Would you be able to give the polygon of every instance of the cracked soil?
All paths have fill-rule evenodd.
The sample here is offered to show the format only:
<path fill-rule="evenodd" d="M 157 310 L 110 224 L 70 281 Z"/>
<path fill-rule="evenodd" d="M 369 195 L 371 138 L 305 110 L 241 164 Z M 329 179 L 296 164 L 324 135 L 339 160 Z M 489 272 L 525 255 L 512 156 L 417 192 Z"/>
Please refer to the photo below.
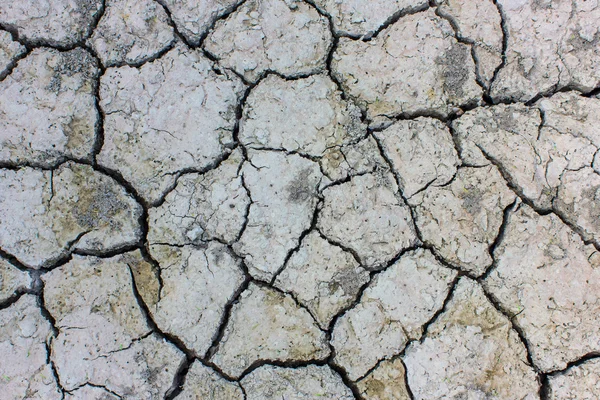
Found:
<path fill-rule="evenodd" d="M 0 0 L 0 399 L 96 400 L 133 399 L 259 400 L 302 399 L 418 400 L 423 399 L 522 400 L 600 399 L 600 0 Z"/>

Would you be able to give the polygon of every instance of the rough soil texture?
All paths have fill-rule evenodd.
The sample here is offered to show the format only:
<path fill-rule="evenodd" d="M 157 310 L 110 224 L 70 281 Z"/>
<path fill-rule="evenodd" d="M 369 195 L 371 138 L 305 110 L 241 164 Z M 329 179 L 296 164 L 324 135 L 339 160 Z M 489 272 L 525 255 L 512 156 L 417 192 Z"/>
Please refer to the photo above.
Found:
<path fill-rule="evenodd" d="M 599 400 L 600 396 L 600 4 L 598 0 L 0 0 L 0 398 L 10 400 L 296 400 L 317 399 L 340 400 Z"/>

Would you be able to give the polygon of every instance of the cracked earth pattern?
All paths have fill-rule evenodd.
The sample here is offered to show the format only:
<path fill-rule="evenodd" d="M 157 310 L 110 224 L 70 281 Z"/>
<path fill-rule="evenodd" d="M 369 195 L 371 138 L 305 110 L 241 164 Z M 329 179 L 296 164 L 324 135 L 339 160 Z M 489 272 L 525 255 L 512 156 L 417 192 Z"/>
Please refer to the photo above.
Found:
<path fill-rule="evenodd" d="M 239 400 L 324 399 L 398 400 L 417 399 L 520 400 L 600 399 L 600 0 L 0 0 L 0 399 L 98 400 L 137 399 Z"/>

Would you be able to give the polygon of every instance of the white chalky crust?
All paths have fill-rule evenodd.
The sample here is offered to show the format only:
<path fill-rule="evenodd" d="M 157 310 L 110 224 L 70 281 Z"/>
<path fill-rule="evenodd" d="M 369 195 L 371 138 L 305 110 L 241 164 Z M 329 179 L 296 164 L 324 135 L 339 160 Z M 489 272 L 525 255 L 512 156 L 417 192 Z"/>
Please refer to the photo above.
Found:
<path fill-rule="evenodd" d="M 233 140 L 232 134 L 236 116 L 235 109 L 244 87 L 239 79 L 232 74 L 214 70 L 216 66 L 199 52 L 179 45 L 162 57 L 137 69 L 132 67 L 111 68 L 102 76 L 100 90 L 101 106 L 105 114 L 104 131 L 104 145 L 98 159 L 100 164 L 120 172 L 149 203 L 156 202 L 175 181 L 176 172 L 183 170 L 207 168 L 228 152 Z M 187 95 L 182 100 L 180 93 L 184 91 Z"/>
<path fill-rule="evenodd" d="M 233 377 L 238 377 L 250 366 L 258 360 L 297 361 L 322 360 L 329 355 L 329 349 L 324 332 L 320 330 L 318 326 L 308 311 L 299 307 L 290 296 L 282 294 L 274 290 L 251 283 L 248 289 L 242 293 L 241 297 L 231 310 L 231 315 L 218 349 L 211 360 L 226 373 Z"/>
<path fill-rule="evenodd" d="M 249 191 L 252 202 L 249 212 L 247 225 L 239 241 L 233 246 L 237 253 L 243 256 L 252 276 L 258 279 L 270 280 L 283 265 L 288 252 L 296 247 L 303 231 L 310 227 L 317 201 L 317 191 L 322 175 L 317 164 L 298 155 L 286 156 L 283 152 L 263 151 L 248 151 L 249 161 L 242 166 L 242 173 L 246 187 Z"/>
<path fill-rule="evenodd" d="M 362 396 L 366 400 L 407 400 L 411 399 L 410 395 L 407 388 L 405 380 L 405 368 L 400 357 L 392 360 L 385 360 L 379 363 L 375 369 L 362 379 L 357 382 L 356 384 Z"/>
<path fill-rule="evenodd" d="M 408 200 L 415 209 L 417 225 L 425 243 L 433 246 L 440 256 L 452 264 L 468 272 L 478 275 L 482 275 L 493 262 L 489 249 L 499 234 L 502 225 L 505 208 L 515 201 L 516 196 L 507 186 L 496 167 L 491 165 L 477 168 L 469 167 L 460 168 L 454 180 L 445 187 L 431 187 Z"/>
<path fill-rule="evenodd" d="M 122 64 L 139 64 L 157 55 L 175 40 L 173 28 L 169 26 L 167 14 L 160 4 L 151 0 L 107 0 L 105 12 L 94 32 L 88 42 L 96 52 L 105 66 L 110 66 Z"/>
<path fill-rule="evenodd" d="M 270 75 L 252 90 L 245 104 L 239 137 L 242 144 L 249 148 L 259 149 L 263 148 L 282 149 L 316 157 L 322 157 L 329 149 L 356 142 L 364 136 L 366 128 L 360 121 L 360 110 L 352 103 L 341 100 L 341 93 L 331 79 L 325 75 L 318 75 L 291 81 L 287 81 L 275 75 Z"/>
<path fill-rule="evenodd" d="M 0 258 L 0 303 L 8 299 L 19 291 L 29 288 L 31 284 L 31 278 L 25 271 L 21 271 L 4 259 Z"/>
<path fill-rule="evenodd" d="M 188 347 L 203 355 L 209 348 L 221 322 L 226 304 L 232 297 L 243 281 L 244 277 L 239 263 L 229 252 L 227 246 L 211 241 L 205 248 L 160 246 L 150 246 L 150 253 L 159 264 L 161 269 L 162 287 L 159 300 L 148 301 L 149 309 L 157 324 L 163 331 L 178 336 Z"/>
<path fill-rule="evenodd" d="M 246 394 L 246 400 L 270 400 L 316 398 L 343 400 L 355 399 L 350 389 L 345 386 L 340 376 L 327 366 L 318 366 L 312 365 L 296 368 L 285 368 L 269 365 L 265 365 L 255 370 L 243 378 L 241 382 Z"/>
<path fill-rule="evenodd" d="M 454 39 L 451 25 L 445 20 L 435 15 L 433 11 L 426 11 L 401 18 L 398 22 L 387 28 L 371 41 L 365 42 L 342 38 L 333 57 L 332 67 L 334 75 L 338 78 L 346 91 L 366 111 L 369 118 L 424 113 L 446 115 L 461 105 L 478 102 L 482 91 L 475 81 L 475 67 L 470 52 L 470 46 L 459 43 Z"/>
<path fill-rule="evenodd" d="M 0 170 L 0 247 L 30 267 L 39 268 L 55 261 L 74 250 L 97 251 L 106 251 L 121 248 L 136 243 L 141 235 L 139 219 L 143 209 L 112 178 L 94 171 L 91 167 L 69 162 L 62 165 L 52 172 L 25 168 L 18 170 Z"/>
<path fill-rule="evenodd" d="M 51 341 L 52 332 L 50 323 L 43 317 L 39 308 L 36 297 L 29 295 L 23 295 L 19 300 L 8 308 L 0 310 L 0 353 L 3 359 L 0 363 L 0 388 L 3 397 L 13 399 L 31 399 L 35 398 L 53 400 L 61 399 L 61 394 L 50 365 L 47 361 L 48 352 L 45 345 Z"/>
<path fill-rule="evenodd" d="M 26 48 L 22 45 L 12 39 L 12 35 L 6 31 L 0 30 L 0 78 L 3 78 L 8 72 L 8 68 L 12 66 L 18 58 L 26 52 Z"/>
<path fill-rule="evenodd" d="M 430 400 L 595 399 L 600 397 L 600 93 L 600 0 L 0 0 L 0 399 L 99 400 L 307 400 Z"/>
<path fill-rule="evenodd" d="M 549 399 L 554 400 L 593 400 L 600 397 L 600 360 L 593 359 L 571 368 L 565 372 L 549 378 L 550 394 Z"/>
<path fill-rule="evenodd" d="M 500 400 L 510 398 L 533 400 L 538 398 L 538 383 L 533 368 L 527 364 L 526 349 L 507 318 L 498 312 L 486 298 L 482 289 L 477 283 L 467 278 L 461 278 L 454 291 L 453 296 L 444 311 L 428 329 L 425 339 L 421 342 L 413 342 L 407 349 L 403 358 L 407 371 L 408 383 L 415 398 L 422 399 L 459 398 Z"/>
<path fill-rule="evenodd" d="M 96 128 L 99 116 L 95 104 L 95 95 L 96 79 L 99 73 L 95 60 L 86 50 L 80 49 L 64 52 L 46 48 L 34 49 L 25 59 L 19 61 L 15 69 L 0 84 L 0 161 L 15 164 L 26 163 L 50 166 L 65 158 L 89 160 L 96 140 Z"/>
<path fill-rule="evenodd" d="M 414 120 L 399 121 L 381 132 L 375 133 L 375 137 L 381 142 L 384 151 L 400 181 L 402 193 L 408 198 L 430 186 L 441 186 L 450 182 L 456 173 L 457 167 L 460 163 L 448 128 L 440 121 L 430 118 L 421 117 Z"/>
<path fill-rule="evenodd" d="M 600 36 L 600 26 L 596 23 L 600 17 L 600 7 L 597 1 L 578 0 L 574 1 L 528 0 L 498 0 L 498 4 L 505 16 L 508 36 L 508 46 L 506 54 L 506 64 L 500 71 L 491 91 L 492 97 L 499 100 L 508 99 L 527 101 L 539 94 L 567 87 L 573 87 L 585 92 L 592 90 L 600 84 L 600 50 L 598 44 Z"/>
<path fill-rule="evenodd" d="M 228 381 L 209 368 L 203 365 L 199 361 L 195 361 L 188 372 L 182 392 L 177 398 L 184 400 L 199 400 L 203 399 L 218 400 L 243 400 L 245 398 L 239 383 Z"/>
<path fill-rule="evenodd" d="M 360 0 L 338 1 L 340 0 L 314 0 L 315 5 L 332 17 L 335 29 L 338 35 L 345 35 L 353 37 L 370 37 L 382 27 L 393 17 L 398 14 L 423 9 L 427 7 L 427 1 L 423 0 L 373 0 L 368 2 Z"/>
<path fill-rule="evenodd" d="M 334 328 L 331 342 L 335 349 L 334 362 L 344 368 L 353 381 L 362 377 L 382 359 L 389 358 L 401 352 L 408 340 L 421 338 L 423 326 L 442 306 L 456 273 L 442 266 L 429 251 L 420 249 L 416 251 L 407 253 L 388 269 L 378 275 L 363 293 L 359 303 L 338 319 Z"/>
<path fill-rule="evenodd" d="M 290 258 L 285 268 L 273 284 L 284 291 L 294 294 L 299 301 L 311 311 L 323 329 L 327 329 L 333 317 L 346 307 L 350 306 L 356 297 L 360 289 L 369 279 L 369 273 L 361 267 L 351 254 L 338 247 L 331 244 L 314 231 L 303 239 L 301 246 Z"/>
<path fill-rule="evenodd" d="M 564 224 L 554 215 L 540 216 L 527 206 L 523 205 L 518 212 L 511 216 L 504 239 L 494 253 L 497 265 L 485 282 L 490 291 L 510 314 L 515 316 L 515 322 L 521 327 L 528 342 L 534 363 L 543 371 L 559 370 L 565 368 L 568 362 L 574 361 L 588 353 L 600 350 L 600 331 L 597 324 L 597 316 L 600 311 L 600 255 L 593 246 L 584 244 L 579 236 Z"/>
<path fill-rule="evenodd" d="M 45 285 L 44 302 L 55 322 L 60 334 L 52 341 L 52 359 L 61 378 L 61 385 L 68 391 L 87 383 L 102 386 L 123 397 L 134 393 L 146 398 L 161 398 L 171 385 L 173 373 L 183 359 L 183 354 L 172 345 L 153 334 L 136 302 L 130 270 L 132 264 L 143 262 L 138 251 L 106 259 L 76 256 L 69 263 L 43 276 Z"/>
<path fill-rule="evenodd" d="M 74 45 L 82 41 L 89 35 L 94 23 L 103 7 L 101 0 L 54 0 L 50 1 L 28 0 L 15 1 L 3 0 L 0 3 L 0 23 L 15 29 L 20 37 L 33 44 L 44 44 L 65 47 Z"/>
<path fill-rule="evenodd" d="M 175 188 L 166 196 L 163 204 L 149 210 L 149 226 L 148 239 L 150 243 L 161 243 L 175 245 L 193 244 L 212 239 L 218 239 L 229 243 L 237 239 L 242 229 L 250 199 L 244 186 L 239 169 L 243 160 L 241 151 L 236 150 L 216 168 L 204 174 L 193 173 L 184 175 L 178 179 Z"/>
<path fill-rule="evenodd" d="M 310 74 L 324 70 L 327 53 L 331 44 L 331 35 L 326 18 L 322 16 L 312 7 L 303 1 L 295 0 L 248 0 L 225 19 L 218 21 L 205 42 L 205 48 L 219 59 L 223 65 L 233 69 L 250 81 L 255 82 L 265 71 L 273 71 L 289 77 Z"/>
<path fill-rule="evenodd" d="M 418 243 L 409 209 L 397 192 L 397 187 L 391 173 L 386 173 L 381 175 L 368 174 L 354 177 L 348 182 L 327 188 L 323 191 L 324 203 L 318 219 L 318 227 L 324 235 L 335 242 L 356 252 L 364 266 L 371 268 L 377 268 L 382 267 L 404 249 L 414 246 Z"/>

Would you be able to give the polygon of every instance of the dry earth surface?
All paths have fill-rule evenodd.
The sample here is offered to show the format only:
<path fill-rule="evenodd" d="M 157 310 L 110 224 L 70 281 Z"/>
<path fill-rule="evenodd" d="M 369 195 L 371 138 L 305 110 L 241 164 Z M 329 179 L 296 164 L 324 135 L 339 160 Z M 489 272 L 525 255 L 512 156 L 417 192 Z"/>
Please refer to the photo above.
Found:
<path fill-rule="evenodd" d="M 333 399 L 392 400 L 415 399 L 519 400 L 600 399 L 600 0 L 0 0 L 0 399 L 143 399 L 252 400 Z"/>

